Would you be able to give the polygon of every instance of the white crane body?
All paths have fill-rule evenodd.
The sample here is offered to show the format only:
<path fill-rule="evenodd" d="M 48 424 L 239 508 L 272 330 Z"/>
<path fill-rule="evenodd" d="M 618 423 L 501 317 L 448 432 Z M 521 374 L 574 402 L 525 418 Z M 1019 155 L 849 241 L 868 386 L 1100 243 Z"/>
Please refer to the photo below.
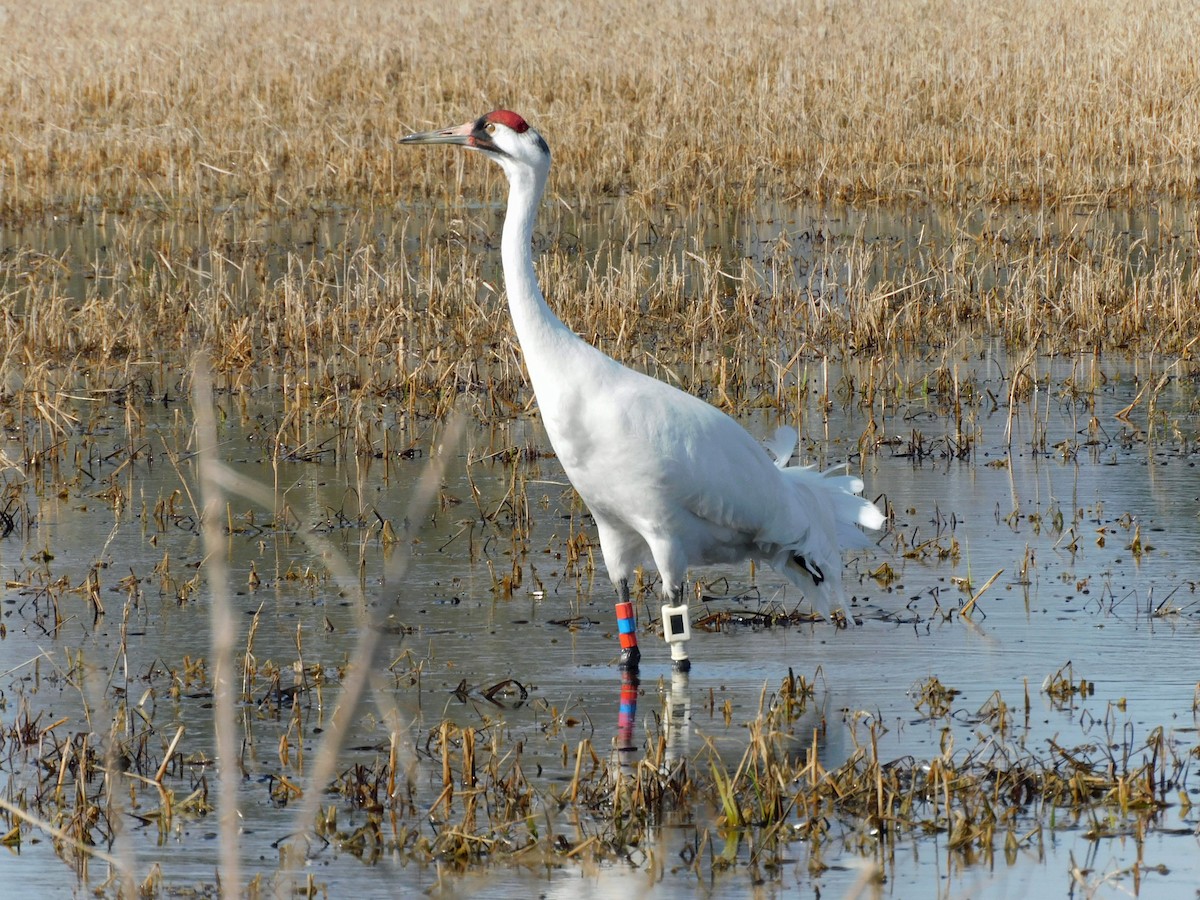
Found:
<path fill-rule="evenodd" d="M 739 424 L 719 409 L 670 385 L 619 364 L 568 329 L 547 305 L 536 280 L 531 249 L 534 222 L 549 170 L 551 156 L 544 140 L 513 112 L 498 110 L 458 127 L 408 136 L 405 143 L 451 143 L 482 151 L 503 167 L 511 184 L 501 247 L 508 306 L 547 433 L 566 475 L 594 517 L 606 568 L 619 593 L 618 616 L 629 598 L 629 583 L 638 567 L 653 565 L 662 577 L 664 609 L 680 601 L 688 567 L 732 563 L 750 559 L 766 562 L 802 589 L 814 607 L 826 615 L 843 607 L 842 550 L 870 545 L 859 526 L 881 528 L 885 517 L 859 494 L 864 487 L 860 479 L 785 466 L 796 444 L 796 432 L 782 428 L 773 441 L 777 461 Z M 623 635 L 622 667 L 637 668 L 640 657 L 635 635 L 627 647 Z M 682 640 L 671 645 L 676 667 L 685 670 L 690 666 Z"/>

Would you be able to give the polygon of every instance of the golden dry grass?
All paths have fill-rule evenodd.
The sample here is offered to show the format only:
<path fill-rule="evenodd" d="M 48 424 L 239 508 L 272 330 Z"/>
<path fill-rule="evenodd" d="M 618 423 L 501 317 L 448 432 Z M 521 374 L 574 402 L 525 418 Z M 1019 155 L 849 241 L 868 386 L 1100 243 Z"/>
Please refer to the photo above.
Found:
<path fill-rule="evenodd" d="M 781 409 L 813 358 L 878 356 L 894 378 L 896 354 L 962 337 L 998 336 L 1015 348 L 1134 349 L 1189 356 L 1200 295 L 1197 228 L 1185 201 L 1197 184 L 1196 10 L 1186 3 L 893 3 L 612 5 L 468 3 L 450 15 L 422 6 L 127 4 L 12 5 L 2 14 L 12 56 L 0 70 L 0 224 L 9 229 L 0 267 L 0 390 L 57 421 L 54 396 L 102 373 L 105 389 L 163 391 L 162 348 L 207 346 L 218 378 L 239 385 L 265 365 L 287 373 L 286 402 L 332 402 L 346 422 L 374 397 L 399 398 L 408 412 L 442 415 L 465 390 L 491 415 L 526 406 L 520 363 L 506 317 L 496 316 L 495 215 L 464 209 L 460 199 L 496 201 L 502 192 L 494 168 L 460 155 L 400 152 L 391 141 L 410 130 L 460 120 L 502 103 L 523 110 L 550 139 L 557 159 L 539 241 L 544 284 L 566 322 L 615 355 L 731 408 L 770 402 Z M 729 239 L 730 223 L 792 213 L 800 202 L 832 200 L 938 210 L 940 238 L 915 227 L 909 240 L 814 240 L 813 266 L 796 266 L 799 226 L 779 229 L 777 250 L 745 256 Z M 1113 206 L 1138 212 L 1126 226 L 1106 212 Z"/>
<path fill-rule="evenodd" d="M 352 436 L 354 445 L 378 447 L 388 429 L 379 416 L 382 402 L 402 421 L 443 416 L 466 396 L 478 418 L 502 418 L 524 413 L 530 399 L 509 318 L 501 313 L 502 290 L 488 236 L 498 230 L 498 215 L 491 211 L 458 219 L 436 213 L 420 226 L 403 217 L 352 218 L 341 237 L 318 234 L 333 226 L 321 218 L 275 228 L 231 212 L 216 217 L 202 230 L 111 223 L 97 235 L 98 248 L 15 254 L 0 265 L 10 289 L 0 294 L 0 390 L 15 433 L 22 422 L 47 421 L 52 430 L 25 449 L 31 459 L 82 411 L 59 403 L 64 395 L 149 399 L 180 394 L 188 348 L 208 348 L 220 388 L 261 385 L 278 394 L 286 422 L 279 438 L 298 449 L 300 423 L 316 419 Z M 854 240 L 826 243 L 809 266 L 796 265 L 797 243 L 785 240 L 780 253 L 733 259 L 718 250 L 693 250 L 697 243 L 682 223 L 648 247 L 602 241 L 595 253 L 582 253 L 570 232 L 541 248 L 540 272 L 553 303 L 567 323 L 614 356 L 733 411 L 767 406 L 788 417 L 804 404 L 800 391 L 830 358 L 845 362 L 847 398 L 867 412 L 881 412 L 928 376 L 992 339 L 1006 344 L 1015 365 L 1028 351 L 1150 353 L 1178 376 L 1193 372 L 1200 285 L 1192 239 L 1164 237 L 1148 258 L 1132 262 L 1130 243 L 1103 214 L 1067 217 L 1074 232 L 1044 235 L 1038 215 L 1005 210 L 956 233 L 957 215 L 948 214 L 949 240 L 939 243 Z M 636 233 L 647 221 L 626 207 L 602 228 Z M 1186 225 L 1181 212 L 1162 229 L 1177 236 Z M 409 437 L 395 432 L 392 449 L 401 449 Z M 1019 400 L 1018 370 L 1011 387 Z"/>
<path fill-rule="evenodd" d="M 887 428 L 905 398 L 920 395 L 947 418 L 946 453 L 970 457 L 976 420 L 1007 400 L 1010 418 L 1032 407 L 1038 351 L 1148 351 L 1149 428 L 1164 379 L 1193 374 L 1200 237 L 1189 205 L 1200 174 L 1196 8 L 1186 3 L 1033 2 L 567 3 L 360 4 L 52 2 L 0 9 L 8 54 L 0 72 L 0 404 L 1 464 L 21 469 L 28 488 L 8 483 L 2 527 L 32 531 L 29 498 L 51 496 L 82 475 L 88 435 L 123 425 L 130 465 L 146 444 L 151 403 L 175 404 L 190 391 L 190 351 L 207 349 L 218 392 L 259 387 L 278 403 L 278 415 L 253 433 L 275 463 L 349 448 L 360 462 L 430 442 L 423 429 L 467 398 L 481 419 L 523 415 L 530 401 L 500 292 L 493 237 L 500 180 L 480 159 L 396 150 L 394 138 L 504 105 L 523 111 L 549 138 L 557 161 L 538 239 L 542 279 L 566 322 L 612 354 L 735 411 L 764 406 L 794 417 L 837 402 L 861 411 L 863 452 L 899 441 Z M 489 859 L 609 862 L 639 843 L 665 812 L 713 817 L 691 868 L 706 878 L 740 860 L 738 841 L 753 839 L 773 865 L 806 838 L 819 871 L 822 847 L 866 841 L 860 823 L 877 830 L 884 864 L 905 841 L 938 832 L 965 866 L 1038 845 L 1055 814 L 1145 829 L 1189 769 L 1161 730 L 1123 748 L 1130 765 L 1115 773 L 1089 744 L 1042 757 L 1026 751 L 999 694 L 976 712 L 989 753 L 887 762 L 877 756 L 872 725 L 847 763 L 827 771 L 792 731 L 813 690 L 791 676 L 745 725 L 750 739 L 740 760 L 702 751 L 668 768 L 661 733 L 633 771 L 603 767 L 586 741 L 562 750 L 590 763 L 569 785 L 528 780 L 502 734 L 439 723 L 419 736 L 449 784 L 476 784 L 477 792 L 419 795 L 395 749 L 340 775 L 316 826 L 344 852 L 467 867 Z M 48 777 L 13 798 L 44 817 L 64 859 L 82 855 L 122 804 L 80 787 L 114 762 L 90 748 L 91 733 L 59 739 L 22 705 L 6 735 Z M 776 250 L 738 246 L 721 228 L 806 202 L 934 210 L 939 238 L 824 237 L 782 227 Z M 130 795 L 169 822 L 211 809 L 209 793 L 187 786 L 172 727 L 153 725 L 154 749 L 135 758 Z M 958 358 L 997 336 L 1014 351 L 999 400 L 958 370 Z M 50 556 L 29 560 L 29 585 L 55 626 L 60 592 L 77 590 L 103 618 L 99 583 L 50 582 Z M 553 800 L 581 823 L 569 837 L 532 828 L 529 810 Z M 240 676 L 259 695 L 277 695 L 281 670 L 252 665 L 252 626 Z M 956 712 L 954 695 L 931 681 L 917 705 L 934 720 Z M 175 466 L 193 432 L 181 410 L 159 442 Z M 920 543 L 898 534 L 896 552 L 910 558 L 959 553 L 957 541 Z M 281 799 L 307 774 L 281 733 Z M 186 604 L 202 575 L 157 572 L 171 594 Z M 148 515 L 159 522 L 198 501 L 175 493 Z M 120 512 L 129 503 L 115 474 L 99 498 Z M 1046 691 L 1066 703 L 1080 687 L 1061 672 Z M 213 682 L 184 658 L 179 681 Z M 262 505 L 287 522 L 283 499 L 270 493 Z M 921 434 L 906 426 L 911 456 L 926 453 Z M 222 409 L 250 420 L 242 392 Z M 522 570 L 492 576 L 501 597 Z M 835 385 L 825 377 L 829 358 L 845 361 Z M 1052 386 L 1087 398 L 1090 384 Z"/>
<path fill-rule="evenodd" d="M 244 3 L 54 2 L 8 5 L 3 15 L 8 59 L 0 69 L 0 211 L 9 216 L 51 208 L 206 207 L 229 201 L 283 209 L 324 204 L 377 204 L 420 195 L 446 197 L 445 164 L 434 155 L 397 155 L 388 142 L 413 128 L 446 125 L 502 104 L 521 110 L 549 136 L 559 163 L 553 191 L 575 205 L 626 192 L 653 204 L 727 203 L 759 195 L 893 201 L 1125 201 L 1146 195 L 1190 197 L 1200 175 L 1200 67 L 1194 45 L 1200 9 L 1184 0 L 1142 2 L 990 0 L 852 0 L 582 4 L 559 2 L 434 4 Z"/>

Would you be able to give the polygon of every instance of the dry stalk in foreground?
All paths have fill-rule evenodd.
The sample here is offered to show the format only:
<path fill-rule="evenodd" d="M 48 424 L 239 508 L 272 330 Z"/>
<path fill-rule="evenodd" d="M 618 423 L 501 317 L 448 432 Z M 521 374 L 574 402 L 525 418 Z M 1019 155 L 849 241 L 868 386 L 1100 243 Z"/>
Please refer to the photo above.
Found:
<path fill-rule="evenodd" d="M 243 886 L 240 877 L 238 790 L 241 774 L 235 761 L 238 757 L 233 647 L 237 637 L 230 603 L 226 552 L 227 536 L 223 530 L 225 496 L 239 495 L 274 511 L 280 500 L 272 491 L 222 465 L 218 456 L 211 379 L 206 356 L 200 355 L 195 366 L 194 402 L 201 484 L 204 501 L 203 530 L 207 552 L 205 562 L 212 612 L 215 712 L 220 783 L 218 807 L 221 839 L 221 889 L 224 896 L 239 897 Z M 368 686 L 377 681 L 377 655 L 385 620 L 395 604 L 368 604 L 361 580 L 333 543 L 307 528 L 297 534 L 332 573 L 335 588 L 354 599 L 359 615 L 359 637 L 330 724 L 321 741 L 295 816 L 294 838 L 299 842 L 316 828 L 318 805 L 328 786 L 334 782 L 343 741 L 366 694 Z M 424 469 L 406 510 L 405 521 L 420 521 L 433 502 L 465 429 L 465 418 L 455 414 L 445 428 L 437 451 Z M 408 541 L 401 540 L 388 558 L 384 581 L 394 591 L 402 591 L 411 555 Z M 390 727 L 393 747 L 405 746 L 406 722 L 382 689 L 375 696 Z M 392 765 L 404 764 L 408 754 L 392 754 Z M 303 853 L 284 855 L 296 865 L 303 859 Z"/>

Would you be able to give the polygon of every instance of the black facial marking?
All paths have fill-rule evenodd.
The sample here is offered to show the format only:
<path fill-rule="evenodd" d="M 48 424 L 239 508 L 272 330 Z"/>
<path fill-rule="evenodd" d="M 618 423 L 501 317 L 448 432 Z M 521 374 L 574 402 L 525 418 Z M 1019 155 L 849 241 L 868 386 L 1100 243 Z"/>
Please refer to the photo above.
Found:
<path fill-rule="evenodd" d="M 485 151 L 494 155 L 507 156 L 508 154 L 495 144 L 491 134 L 488 130 L 489 121 L 487 115 L 479 117 L 473 124 L 469 145 L 473 149 Z"/>
<path fill-rule="evenodd" d="M 509 154 L 497 145 L 488 130 L 488 126 L 493 122 L 493 117 L 498 113 L 492 112 L 481 116 L 473 123 L 470 146 L 476 149 L 483 150 L 496 155 L 508 156 Z M 549 156 L 550 150 L 543 137 L 535 131 L 536 143 L 541 152 Z M 520 134 L 531 130 L 523 120 L 511 114 L 518 122 L 521 127 L 514 129 Z M 512 127 L 506 122 L 499 122 L 506 127 Z"/>

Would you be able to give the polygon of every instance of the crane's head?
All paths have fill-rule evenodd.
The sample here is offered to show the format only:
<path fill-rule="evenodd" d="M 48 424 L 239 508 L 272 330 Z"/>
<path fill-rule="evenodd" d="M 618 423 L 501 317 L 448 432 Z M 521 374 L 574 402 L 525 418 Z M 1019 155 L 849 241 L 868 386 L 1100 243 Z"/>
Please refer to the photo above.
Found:
<path fill-rule="evenodd" d="M 528 167 L 543 178 L 548 171 L 550 163 L 550 150 L 544 139 L 519 114 L 499 108 L 465 124 L 440 130 L 409 135 L 399 140 L 400 144 L 452 144 L 479 151 L 500 164 L 511 178 L 519 168 Z"/>

